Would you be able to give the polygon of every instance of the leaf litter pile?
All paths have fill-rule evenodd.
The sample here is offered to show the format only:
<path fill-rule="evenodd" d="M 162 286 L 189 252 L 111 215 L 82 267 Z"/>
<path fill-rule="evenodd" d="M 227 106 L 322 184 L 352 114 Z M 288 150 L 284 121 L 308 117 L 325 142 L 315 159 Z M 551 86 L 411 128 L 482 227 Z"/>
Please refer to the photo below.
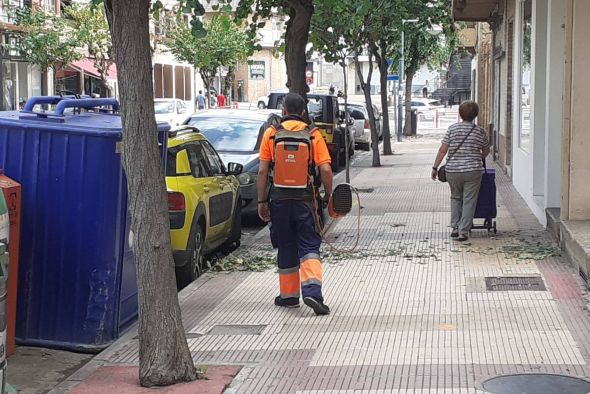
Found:
<path fill-rule="evenodd" d="M 449 242 L 444 242 L 445 246 L 432 245 L 427 238 L 421 241 L 400 243 L 397 247 L 378 250 L 368 250 L 361 247 L 351 252 L 336 250 L 323 243 L 321 253 L 323 262 L 337 265 L 347 260 L 355 260 L 384 258 L 400 256 L 406 261 L 419 264 L 425 264 L 435 261 L 441 261 L 441 256 L 447 249 Z M 461 244 L 461 249 L 457 249 L 457 244 L 449 251 L 457 253 L 462 251 L 484 255 L 504 254 L 505 258 L 520 260 L 534 260 L 538 261 L 553 257 L 561 257 L 561 249 L 550 242 L 534 236 L 524 236 L 516 233 L 512 235 L 521 235 L 511 244 L 494 247 L 481 248 L 472 246 L 471 243 Z M 276 251 L 269 246 L 250 248 L 240 248 L 227 255 L 215 255 L 208 263 L 211 272 L 234 272 L 238 271 L 261 272 L 276 268 Z"/>
<path fill-rule="evenodd" d="M 507 245 L 503 245 L 496 249 L 490 247 L 486 249 L 476 248 L 471 248 L 467 249 L 467 252 L 488 255 L 496 254 L 500 253 L 506 255 L 504 257 L 519 260 L 542 260 L 553 257 L 560 257 L 562 250 L 557 246 L 544 240 L 541 240 L 537 237 L 519 237 L 514 243 Z M 471 243 L 465 246 L 470 247 Z"/>
<path fill-rule="evenodd" d="M 269 249 L 258 249 L 254 251 L 250 251 L 243 249 L 239 249 L 225 256 L 218 255 L 214 256 L 209 263 L 211 272 L 230 272 L 241 271 L 262 272 L 276 267 L 276 251 Z"/>

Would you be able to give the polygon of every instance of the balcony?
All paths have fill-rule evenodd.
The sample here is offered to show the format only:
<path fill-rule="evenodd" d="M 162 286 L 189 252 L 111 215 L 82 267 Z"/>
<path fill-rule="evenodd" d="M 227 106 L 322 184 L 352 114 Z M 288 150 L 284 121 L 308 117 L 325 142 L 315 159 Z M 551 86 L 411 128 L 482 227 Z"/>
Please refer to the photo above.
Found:
<path fill-rule="evenodd" d="M 455 21 L 478 22 L 487 21 L 499 2 L 499 0 L 453 0 L 453 17 Z"/>

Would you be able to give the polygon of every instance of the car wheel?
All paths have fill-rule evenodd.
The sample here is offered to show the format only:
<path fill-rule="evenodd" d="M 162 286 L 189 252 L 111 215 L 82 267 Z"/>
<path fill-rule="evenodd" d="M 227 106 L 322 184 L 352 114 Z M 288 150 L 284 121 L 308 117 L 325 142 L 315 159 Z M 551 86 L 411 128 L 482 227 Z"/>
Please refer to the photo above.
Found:
<path fill-rule="evenodd" d="M 178 286 L 182 288 L 193 282 L 196 279 L 203 273 L 204 265 L 204 258 L 203 254 L 204 242 L 204 233 L 200 224 L 197 224 L 197 229 L 189 247 L 190 253 L 188 260 L 185 265 L 176 269 L 177 281 Z"/>
<path fill-rule="evenodd" d="M 232 223 L 231 231 L 230 235 L 228 239 L 222 246 L 223 252 L 230 253 L 239 247 L 241 243 L 242 217 L 241 209 L 243 200 L 239 199 L 233 216 Z"/>
<path fill-rule="evenodd" d="M 257 103 L 259 104 L 257 105 L 259 109 L 265 109 L 266 107 L 266 106 L 264 102 L 261 101 Z"/>

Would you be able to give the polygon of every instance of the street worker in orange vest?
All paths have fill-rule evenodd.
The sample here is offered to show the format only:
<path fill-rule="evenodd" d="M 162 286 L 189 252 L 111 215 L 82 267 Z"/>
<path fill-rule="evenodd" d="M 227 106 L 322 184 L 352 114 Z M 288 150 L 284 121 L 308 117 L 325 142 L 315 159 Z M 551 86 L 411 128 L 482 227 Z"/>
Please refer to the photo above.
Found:
<path fill-rule="evenodd" d="M 324 201 L 328 201 L 332 191 L 333 177 L 329 152 L 320 131 L 312 128 L 304 121 L 306 110 L 305 101 L 299 94 L 289 93 L 283 99 L 283 116 L 280 126 L 268 128 L 265 132 L 260 147 L 260 163 L 257 182 L 258 198 L 258 212 L 261 219 L 266 222 L 271 221 L 271 238 L 274 247 L 278 249 L 278 259 L 280 295 L 275 298 L 275 305 L 290 308 L 300 307 L 300 294 L 305 304 L 314 310 L 316 315 L 326 315 L 330 313 L 329 307 L 325 305 L 322 293 L 323 272 L 320 259 L 321 238 L 315 204 L 317 193 L 314 183 L 314 178 L 318 172 L 325 191 Z M 270 192 L 267 188 L 270 181 Z"/>

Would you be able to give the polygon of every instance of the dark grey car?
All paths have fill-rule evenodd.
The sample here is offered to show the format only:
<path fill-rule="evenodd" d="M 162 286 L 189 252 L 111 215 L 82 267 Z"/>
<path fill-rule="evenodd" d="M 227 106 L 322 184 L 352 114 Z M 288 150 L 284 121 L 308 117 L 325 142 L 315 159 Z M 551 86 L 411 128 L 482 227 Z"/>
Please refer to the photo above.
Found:
<path fill-rule="evenodd" d="M 186 120 L 185 124 L 197 127 L 215 148 L 226 165 L 231 162 L 239 163 L 244 166 L 242 173 L 237 176 L 240 183 L 240 188 L 242 199 L 242 216 L 248 216 L 257 215 L 257 196 L 256 183 L 259 164 L 259 146 L 265 130 L 270 126 L 271 122 L 280 121 L 280 112 L 275 110 L 259 110 L 253 111 L 245 110 L 219 109 L 200 112 L 191 116 Z"/>

